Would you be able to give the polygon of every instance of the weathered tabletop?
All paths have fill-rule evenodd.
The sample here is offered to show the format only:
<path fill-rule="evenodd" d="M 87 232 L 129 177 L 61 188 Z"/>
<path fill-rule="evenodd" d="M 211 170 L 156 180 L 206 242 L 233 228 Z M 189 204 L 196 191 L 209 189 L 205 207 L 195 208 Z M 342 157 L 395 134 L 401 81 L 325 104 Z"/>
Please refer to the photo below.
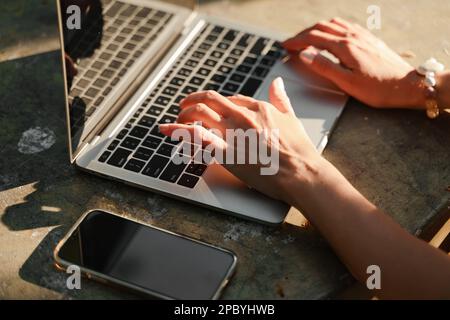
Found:
<path fill-rule="evenodd" d="M 55 49 L 57 45 L 53 1 L 1 0 L 0 8 L 0 69 L 0 298 L 125 298 L 134 297 L 85 280 L 80 291 L 68 291 L 65 286 L 66 275 L 53 269 L 52 250 L 61 237 L 84 211 L 95 208 L 103 208 L 228 248 L 236 252 L 239 260 L 237 272 L 223 298 L 323 298 L 332 296 L 353 281 L 351 277 L 324 241 L 313 228 L 287 223 L 275 229 L 233 218 L 191 205 L 79 172 L 69 165 L 67 154 L 62 82 L 58 52 L 31 54 Z M 368 198 L 384 209 L 412 233 L 418 234 L 449 200 L 450 170 L 450 115 L 445 115 L 435 121 L 428 121 L 422 113 L 411 111 L 375 111 L 351 99 L 334 133 L 325 154 Z M 399 52 L 406 52 L 415 65 L 433 54 L 450 66 L 450 2 L 438 0 L 419 1 L 379 0 L 382 11 L 382 28 L 378 33 Z M 367 17 L 366 10 L 371 0 L 336 0 L 331 7 L 329 0 L 309 1 L 305 0 L 207 2 L 201 9 L 263 25 L 269 28 L 291 33 L 321 19 L 327 19 L 337 15 L 364 23 Z M 32 139 L 43 133 L 49 134 L 43 143 L 32 145 Z M 52 146 L 52 132 L 56 140 Z"/>

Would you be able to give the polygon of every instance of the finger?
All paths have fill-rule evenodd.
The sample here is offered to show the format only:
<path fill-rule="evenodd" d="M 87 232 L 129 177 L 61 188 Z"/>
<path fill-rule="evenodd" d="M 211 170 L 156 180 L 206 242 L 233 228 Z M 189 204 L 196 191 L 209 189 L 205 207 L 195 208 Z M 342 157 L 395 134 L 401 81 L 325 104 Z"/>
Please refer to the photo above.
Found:
<path fill-rule="evenodd" d="M 312 30 L 307 32 L 301 33 L 293 38 L 286 41 L 283 44 L 286 49 L 290 51 L 296 51 L 300 52 L 310 46 L 323 50 L 327 50 L 340 59 L 345 57 L 347 53 L 344 49 L 345 47 L 341 45 L 342 41 L 346 38 L 336 36 L 319 30 Z"/>
<path fill-rule="evenodd" d="M 349 31 L 345 28 L 337 24 L 331 22 L 325 21 L 321 21 L 311 28 L 312 29 L 320 30 L 321 31 L 334 35 L 341 37 L 345 37 L 348 32 Z"/>
<path fill-rule="evenodd" d="M 308 48 L 300 53 L 299 57 L 303 62 L 306 66 L 316 73 L 330 80 L 336 84 L 340 88 L 345 90 L 346 84 L 350 82 L 353 74 L 350 70 L 339 64 L 333 62 L 319 53 L 318 51 L 313 48 Z"/>
<path fill-rule="evenodd" d="M 181 111 L 178 116 L 177 122 L 183 124 L 193 123 L 199 121 L 203 123 L 207 128 L 216 128 L 220 130 L 224 130 L 222 122 L 221 124 L 222 119 L 220 115 L 206 105 L 204 104 L 198 104 L 186 108 Z"/>
<path fill-rule="evenodd" d="M 339 17 L 336 17 L 330 20 L 331 23 L 341 27 L 347 30 L 352 28 L 352 23 L 349 22 Z"/>
<path fill-rule="evenodd" d="M 274 105 L 277 109 L 283 113 L 288 113 L 292 115 L 296 115 L 294 111 L 289 98 L 285 90 L 284 80 L 280 77 L 277 77 L 272 83 L 269 89 L 269 99 L 270 103 Z"/>
<path fill-rule="evenodd" d="M 254 99 L 254 98 L 242 95 L 235 95 L 227 98 L 236 105 L 238 106 L 245 107 L 253 111 L 259 110 L 258 109 L 258 104 L 259 104 L 258 100 Z"/>
<path fill-rule="evenodd" d="M 193 105 L 202 104 L 206 105 L 220 115 L 224 117 L 228 117 L 231 114 L 235 113 L 237 107 L 229 100 L 215 91 L 204 91 L 191 94 L 180 102 L 180 107 L 183 109 Z"/>
<path fill-rule="evenodd" d="M 173 124 L 160 124 L 159 129 L 161 133 L 167 136 L 172 137 L 176 134 L 184 137 L 188 136 L 191 139 L 188 141 L 192 142 L 201 141 L 203 146 L 213 145 L 216 149 L 221 151 L 226 149 L 226 142 L 220 137 L 203 127 L 199 125 Z"/>

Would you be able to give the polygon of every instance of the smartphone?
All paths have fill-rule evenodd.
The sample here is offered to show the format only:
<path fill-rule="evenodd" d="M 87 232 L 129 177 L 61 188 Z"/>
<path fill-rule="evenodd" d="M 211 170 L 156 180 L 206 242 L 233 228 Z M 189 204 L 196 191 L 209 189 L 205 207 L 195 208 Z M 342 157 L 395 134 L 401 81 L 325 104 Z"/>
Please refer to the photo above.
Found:
<path fill-rule="evenodd" d="M 94 210 L 85 213 L 70 230 L 57 246 L 54 252 L 55 263 L 58 267 L 65 270 L 72 265 L 78 266 L 83 274 L 88 277 L 102 282 L 120 286 L 153 297 L 163 299 L 186 299 L 190 300 L 217 299 L 233 274 L 237 260 L 236 256 L 230 251 L 196 240 L 122 217 L 112 213 L 99 210 Z"/>

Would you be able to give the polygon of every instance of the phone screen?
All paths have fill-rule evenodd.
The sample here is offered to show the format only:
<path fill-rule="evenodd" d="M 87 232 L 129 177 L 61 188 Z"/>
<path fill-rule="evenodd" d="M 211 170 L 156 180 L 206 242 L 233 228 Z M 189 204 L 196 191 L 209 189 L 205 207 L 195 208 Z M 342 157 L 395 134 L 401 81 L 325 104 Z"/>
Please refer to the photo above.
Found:
<path fill-rule="evenodd" d="M 212 299 L 234 266 L 235 257 L 233 253 L 134 222 L 106 212 L 95 211 L 88 214 L 62 246 L 57 254 L 58 258 L 63 260 L 67 263 L 91 270 L 111 278 L 122 281 L 167 298 L 178 299 Z"/>

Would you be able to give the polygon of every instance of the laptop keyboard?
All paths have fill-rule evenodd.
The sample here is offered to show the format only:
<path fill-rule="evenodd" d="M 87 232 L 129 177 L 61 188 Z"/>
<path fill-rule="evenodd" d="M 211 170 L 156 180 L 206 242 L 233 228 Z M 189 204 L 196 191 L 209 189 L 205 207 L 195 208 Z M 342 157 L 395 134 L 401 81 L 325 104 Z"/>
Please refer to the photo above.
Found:
<path fill-rule="evenodd" d="M 171 19 L 172 14 L 161 11 L 120 2 L 103 0 L 103 21 L 99 16 L 99 20 L 90 22 L 88 26 L 88 30 L 69 44 L 71 48 L 71 55 L 75 57 L 89 57 L 89 59 L 81 59 L 77 65 L 78 74 L 74 79 L 70 92 L 69 99 L 71 110 L 72 129 L 75 131 L 91 117 L 105 99 L 113 90 L 135 62 L 154 41 Z M 100 48 L 95 49 L 91 47 L 100 44 Z"/>
<path fill-rule="evenodd" d="M 281 45 L 273 40 L 215 25 L 207 25 L 192 43 L 178 59 L 164 77 L 99 158 L 98 161 L 109 165 L 145 175 L 189 188 L 194 188 L 207 168 L 207 164 L 194 162 L 193 158 L 197 152 L 202 152 L 201 146 L 190 144 L 191 154 L 184 155 L 189 161 L 180 165 L 174 163 L 171 158 L 174 150 L 181 154 L 185 148 L 182 142 L 173 141 L 160 133 L 157 124 L 175 122 L 180 111 L 179 102 L 191 93 L 203 90 L 215 90 L 226 96 L 231 96 L 239 93 L 248 96 L 254 95 L 277 60 L 284 55 Z"/>

